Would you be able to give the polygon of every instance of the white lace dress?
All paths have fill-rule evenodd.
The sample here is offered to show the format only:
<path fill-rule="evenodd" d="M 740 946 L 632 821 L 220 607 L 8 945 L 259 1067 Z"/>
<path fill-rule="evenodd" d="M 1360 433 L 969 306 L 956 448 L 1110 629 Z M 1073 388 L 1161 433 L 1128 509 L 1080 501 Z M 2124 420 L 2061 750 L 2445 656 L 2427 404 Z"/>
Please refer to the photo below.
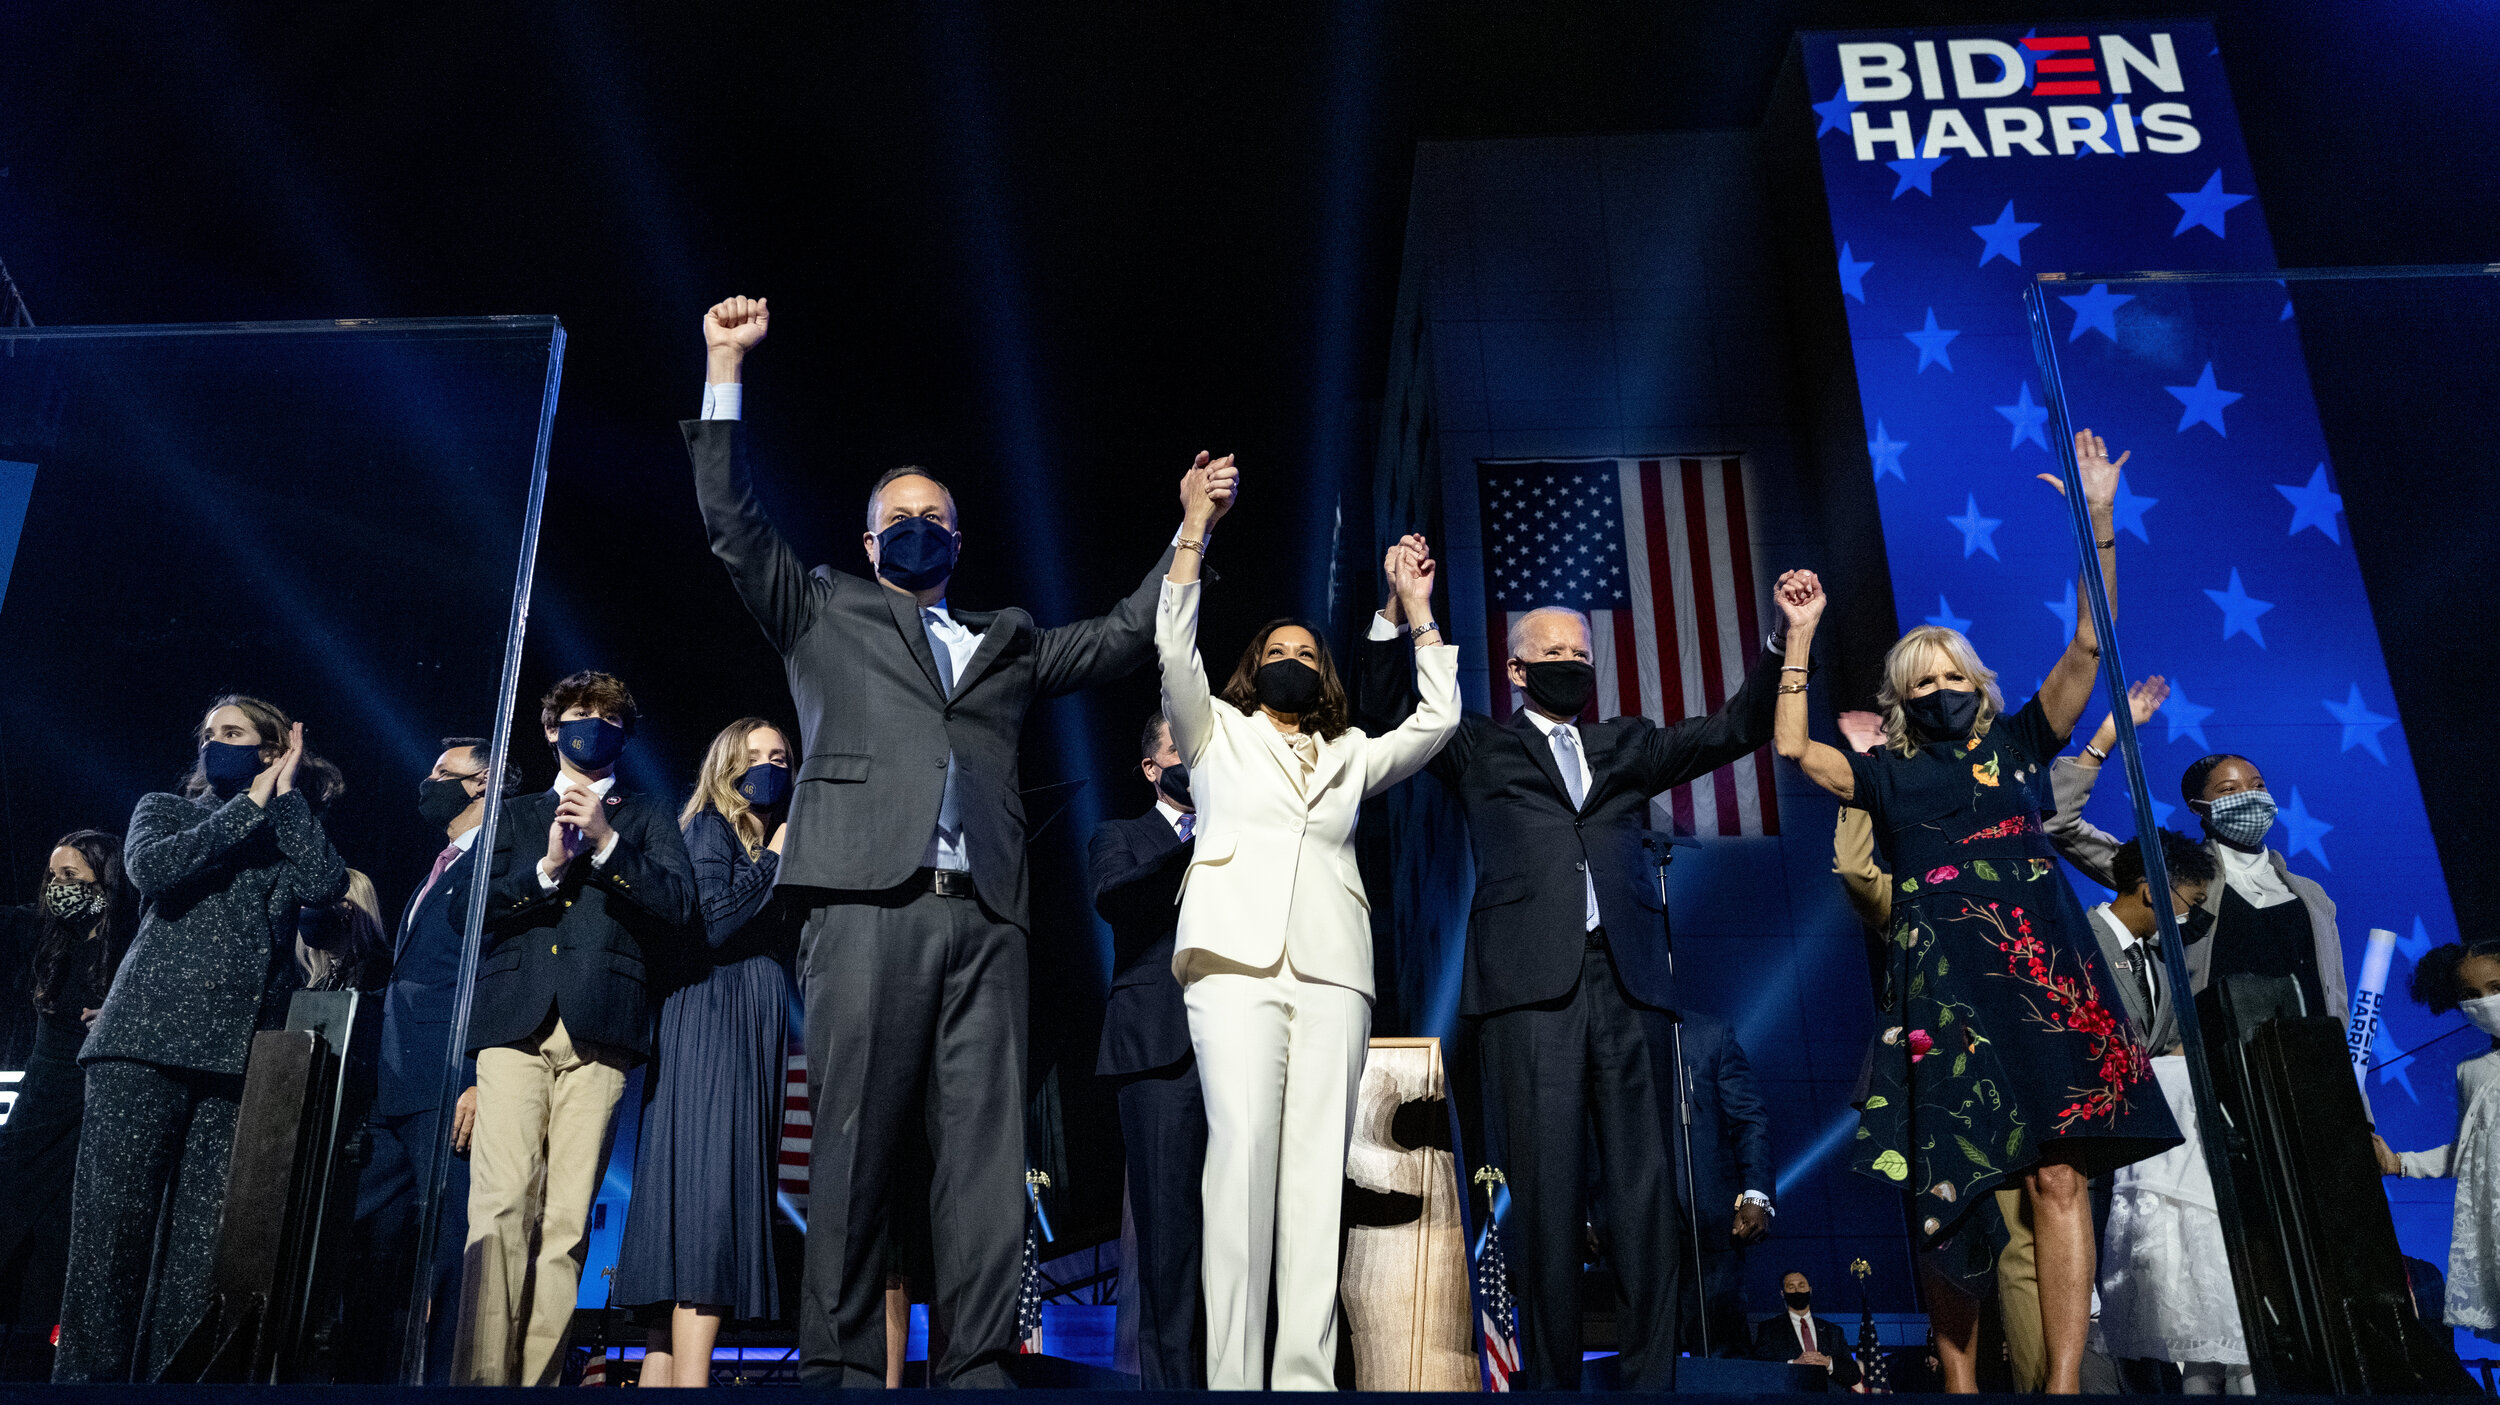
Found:
<path fill-rule="evenodd" d="M 2099 1264 L 2100 1326 L 2112 1357 L 2245 1365 L 2248 1357 L 2211 1180 L 2198 1139 L 2198 1123 L 2183 1055 L 2152 1058 L 2151 1067 L 2186 1141 L 2155 1157 L 2119 1168 L 2112 1176 L 2112 1198 Z"/>
<path fill-rule="evenodd" d="M 2444 1314 L 2447 1323 L 2500 1343 L 2500 1042 L 2492 1050 L 2459 1065 L 2457 1099 L 2460 1116 L 2454 1141 L 2431 1151 L 2401 1153 L 2402 1173 L 2407 1178 L 2455 1177 L 2457 1184 Z"/>

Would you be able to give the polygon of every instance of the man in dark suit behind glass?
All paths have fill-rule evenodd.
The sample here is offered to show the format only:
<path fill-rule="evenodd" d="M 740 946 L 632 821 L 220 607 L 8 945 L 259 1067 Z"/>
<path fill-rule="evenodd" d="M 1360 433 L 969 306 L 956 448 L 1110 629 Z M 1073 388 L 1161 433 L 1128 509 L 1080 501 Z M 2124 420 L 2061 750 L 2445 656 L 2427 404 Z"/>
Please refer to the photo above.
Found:
<path fill-rule="evenodd" d="M 950 1336 L 933 1378 L 952 1386 L 1010 1386 L 1005 1362 L 1014 1355 L 1024 1212 L 1028 901 L 1017 747 L 1033 702 L 1122 677 L 1151 659 L 1154 609 L 1171 550 L 1108 615 L 1044 630 L 1023 610 L 953 611 L 946 592 L 962 539 L 951 493 L 921 468 L 891 470 L 871 489 L 863 547 L 876 579 L 804 566 L 758 505 L 740 443 L 743 356 L 765 337 L 769 312 L 762 299 L 729 298 L 706 313 L 707 380 L 703 417 L 682 424 L 711 547 L 784 663 L 804 741 L 778 886 L 811 915 L 800 940 L 812 1117 L 810 1222 L 799 1314 L 801 1380 L 812 1385 L 884 1386 L 888 1206 L 905 1121 L 925 1124 L 936 1165 L 929 1206 L 936 1242 L 936 1309 Z M 1194 466 L 1220 502 L 1232 497 L 1234 471 L 1210 469 Z"/>
<path fill-rule="evenodd" d="M 1200 1298 L 1201 1177 L 1209 1132 L 1181 989 L 1172 972 L 1179 884 L 1194 849 L 1195 816 L 1187 775 L 1159 711 L 1147 719 L 1140 742 L 1140 771 L 1155 793 L 1155 804 L 1140 816 L 1103 822 L 1089 841 L 1089 860 L 1095 908 L 1113 930 L 1115 960 L 1096 1072 L 1116 1082 L 1138 1259 L 1122 1277 L 1136 1321 L 1141 1385 L 1148 1390 L 1202 1389 L 1205 1377 Z"/>
<path fill-rule="evenodd" d="M 1840 1327 L 1814 1313 L 1811 1283 L 1804 1273 L 1792 1271 L 1781 1279 L 1785 1311 L 1762 1322 L 1755 1333 L 1753 1356 L 1758 1360 L 1817 1366 L 1827 1373 L 1828 1386 L 1845 1390 L 1857 1386 L 1862 1373 Z"/>
<path fill-rule="evenodd" d="M 368 1134 L 369 1156 L 358 1180 L 355 1219 L 360 1267 L 349 1294 L 350 1334 L 366 1347 L 346 1357 L 356 1364 L 351 1379 L 377 1383 L 398 1381 L 417 1256 L 419 1189 L 432 1170 L 442 1111 L 450 1023 L 476 861 L 473 850 L 488 805 L 519 788 L 519 769 L 486 765 L 488 744 L 483 738 L 449 737 L 419 791 L 419 815 L 447 838 L 398 923 L 390 981 L 383 998 L 382 1030 Z M 475 1113 L 474 1067 L 468 1067 L 450 1121 L 455 1152 L 440 1187 L 424 1383 L 450 1383 L 457 1284 L 469 1192 L 468 1144 Z"/>

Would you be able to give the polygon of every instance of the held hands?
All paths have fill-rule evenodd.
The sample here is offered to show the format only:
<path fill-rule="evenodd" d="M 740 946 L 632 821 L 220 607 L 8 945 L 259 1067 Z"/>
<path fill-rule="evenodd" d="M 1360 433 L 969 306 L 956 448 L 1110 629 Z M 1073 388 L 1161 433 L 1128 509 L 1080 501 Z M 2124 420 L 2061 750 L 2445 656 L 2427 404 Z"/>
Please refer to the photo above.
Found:
<path fill-rule="evenodd" d="M 707 379 L 716 383 L 736 382 L 744 355 L 766 338 L 769 319 L 767 300 L 740 296 L 728 298 L 708 309 L 702 321 L 707 357 Z"/>
<path fill-rule="evenodd" d="M 1181 479 L 1180 494 L 1185 526 L 1201 529 L 1211 526 L 1230 512 L 1238 493 L 1239 473 L 1231 454 L 1216 459 L 1201 450 Z"/>
<path fill-rule="evenodd" d="M 1792 637 L 1802 631 L 1810 634 L 1824 610 L 1827 600 L 1815 572 L 1804 570 L 1791 570 L 1782 574 L 1774 588 L 1774 597 L 1785 618 Z"/>
<path fill-rule="evenodd" d="M 2403 1173 L 2401 1159 L 2378 1134 L 2373 1133 L 2371 1140 L 2373 1155 L 2382 1176 L 2399 1176 Z"/>
<path fill-rule="evenodd" d="M 1421 534 L 1410 534 L 1391 549 L 1385 564 L 1393 594 L 1405 618 L 1420 625 L 1433 619 L 1430 602 L 1437 577 L 1437 563 L 1431 559 Z"/>

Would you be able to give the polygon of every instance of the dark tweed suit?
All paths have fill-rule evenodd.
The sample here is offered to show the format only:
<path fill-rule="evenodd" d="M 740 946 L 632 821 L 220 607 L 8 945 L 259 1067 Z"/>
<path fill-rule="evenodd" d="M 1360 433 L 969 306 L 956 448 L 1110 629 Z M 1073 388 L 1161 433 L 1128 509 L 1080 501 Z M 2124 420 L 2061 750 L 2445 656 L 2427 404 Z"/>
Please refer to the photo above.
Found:
<path fill-rule="evenodd" d="M 949 1349 L 934 1375 L 952 1385 L 1006 1385 L 1005 1360 L 1014 1354 L 1024 1207 L 1027 873 L 1017 754 L 1026 714 L 1036 700 L 1125 676 L 1152 658 L 1152 623 L 1163 561 L 1107 616 L 1043 630 L 1021 609 L 951 612 L 980 642 L 957 680 L 940 668 L 913 597 L 846 573 L 804 567 L 755 501 L 735 420 L 683 423 L 710 545 L 784 663 L 804 742 L 777 885 L 809 918 L 799 950 L 812 1109 L 811 1217 L 799 1324 L 803 1381 L 881 1388 L 888 1207 L 905 1120 L 924 1123 L 937 1168 L 930 1190 L 938 1311 L 950 1321 Z M 947 788 L 951 756 L 975 900 L 913 889 Z"/>
<path fill-rule="evenodd" d="M 1465 949 L 1460 1013 L 1478 1019 L 1490 1160 L 1505 1169 L 1513 1201 L 1507 1225 L 1521 1324 L 1521 1388 L 1575 1390 L 1581 1377 L 1580 1300 L 1587 1192 L 1586 1148 L 1594 1141 L 1625 1303 L 1621 1373 L 1627 1389 L 1672 1389 L 1675 1371 L 1680 1225 L 1673 1144 L 1659 1115 L 1661 1090 L 1673 1091 L 1647 1014 L 1673 1007 L 1662 905 L 1640 840 L 1653 796 L 1725 765 L 1770 741 L 1781 650 L 1767 647 L 1740 688 L 1717 713 L 1662 726 L 1642 716 L 1621 716 L 1576 728 L 1592 777 L 1582 805 L 1574 810 L 1550 742 L 1523 710 L 1502 722 L 1472 711 L 1426 769 L 1458 799 L 1467 817 L 1477 878 Z M 1357 722 L 1368 731 L 1392 725 L 1412 707 L 1411 650 L 1403 639 L 1362 645 Z M 1593 883 L 1600 923 L 1586 929 L 1587 894 Z"/>
<path fill-rule="evenodd" d="M 56 1382 L 112 1382 L 154 1378 L 202 1315 L 249 1043 L 256 1030 L 283 1027 L 288 999 L 303 984 L 293 951 L 298 908 L 336 903 L 346 891 L 345 867 L 301 793 L 289 791 L 264 809 L 245 794 L 223 802 L 158 793 L 142 797 L 128 829 L 124 864 L 147 909 L 80 1055 L 87 1074 L 87 1099 L 72 1212 L 71 1271 L 64 1294 Z"/>
<path fill-rule="evenodd" d="M 1206 1360 L 1200 1324 L 1201 1181 L 1209 1128 L 1182 993 L 1172 972 L 1179 884 L 1195 845 L 1180 839 L 1159 808 L 1103 823 L 1088 842 L 1094 907 L 1114 931 L 1115 972 L 1106 1005 L 1096 1073 L 1115 1080 L 1138 1253 L 1136 1315 L 1141 1384 L 1148 1390 L 1204 1388 Z"/>

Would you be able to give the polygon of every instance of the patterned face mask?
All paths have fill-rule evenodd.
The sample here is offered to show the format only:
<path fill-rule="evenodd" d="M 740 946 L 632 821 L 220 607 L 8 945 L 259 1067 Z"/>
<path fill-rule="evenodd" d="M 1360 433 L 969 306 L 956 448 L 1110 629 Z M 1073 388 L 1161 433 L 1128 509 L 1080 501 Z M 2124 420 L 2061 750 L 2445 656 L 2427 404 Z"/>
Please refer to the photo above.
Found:
<path fill-rule="evenodd" d="M 2214 836 L 2243 849 L 2256 849 L 2274 824 L 2277 813 L 2276 802 L 2267 790 L 2257 789 L 2232 793 L 2209 802 L 2200 802 L 2205 828 Z"/>
<path fill-rule="evenodd" d="M 54 881 L 46 884 L 42 894 L 45 907 L 56 920 L 69 923 L 99 914 L 105 906 L 105 899 L 99 885 L 76 881 Z"/>

